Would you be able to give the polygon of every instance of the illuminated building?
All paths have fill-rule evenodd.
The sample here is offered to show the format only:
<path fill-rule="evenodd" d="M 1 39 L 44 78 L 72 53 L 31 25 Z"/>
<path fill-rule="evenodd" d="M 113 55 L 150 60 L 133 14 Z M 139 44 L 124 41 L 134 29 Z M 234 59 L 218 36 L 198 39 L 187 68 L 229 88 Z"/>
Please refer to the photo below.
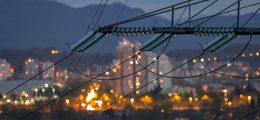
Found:
<path fill-rule="evenodd" d="M 160 74 L 164 74 L 170 70 L 172 69 L 172 65 L 170 61 L 166 55 L 162 55 L 159 59 L 160 60 L 156 60 L 157 54 L 155 54 L 151 52 L 146 52 L 141 54 L 134 57 L 131 57 L 137 52 L 137 48 L 135 48 L 133 43 L 125 39 L 120 42 L 119 41 L 119 46 L 117 48 L 118 55 L 112 66 L 116 65 L 120 63 L 121 63 L 123 64 L 121 64 L 110 71 L 111 73 L 111 77 L 114 78 L 112 77 L 118 78 L 123 77 L 123 78 L 114 81 L 113 89 L 114 88 L 116 92 L 116 93 L 125 95 L 134 90 L 149 82 L 150 82 L 158 77 L 158 75 L 151 73 L 147 73 L 147 75 L 145 70 L 139 71 L 139 70 L 143 68 L 139 63 L 145 66 L 150 64 L 151 62 L 155 61 L 153 65 L 151 66 L 146 69 L 150 69 L 156 73 Z M 151 84 L 147 87 L 146 87 L 141 90 L 136 92 L 136 94 L 143 93 L 155 89 L 155 87 L 159 85 L 161 88 L 166 89 L 170 87 L 171 87 L 171 79 L 162 77 L 163 78 L 158 79 L 158 84 Z M 123 63 L 123 61 L 127 60 L 128 58 L 129 60 Z M 134 73 L 135 71 L 135 74 L 130 75 L 128 74 Z M 171 76 L 171 73 L 167 75 Z"/>
<path fill-rule="evenodd" d="M 115 60 L 113 65 L 112 66 L 116 65 L 127 59 L 133 55 L 135 50 L 135 48 L 132 48 L 132 43 L 125 39 L 119 42 L 119 46 L 117 47 L 118 57 L 117 55 L 117 60 Z M 123 79 L 116 80 L 113 86 L 113 89 L 114 87 L 116 93 L 121 94 L 126 94 L 133 90 L 135 86 L 134 85 L 134 75 L 130 75 L 130 76 L 122 78 Z M 133 68 L 135 64 L 133 64 L 133 59 L 131 59 L 126 62 L 125 62 L 119 66 L 115 68 L 111 71 L 112 75 L 112 78 L 115 77 L 117 78 L 128 75 L 129 73 L 133 73 L 134 69 Z"/>
<path fill-rule="evenodd" d="M 25 73 L 25 78 L 29 78 L 34 76 L 35 75 L 39 72 L 39 67 L 38 60 L 36 59 L 28 58 L 25 62 L 25 67 L 24 65 L 25 69 L 23 70 L 25 70 L 24 75 Z M 38 76 L 37 77 L 38 79 Z"/>
<path fill-rule="evenodd" d="M 142 54 L 143 57 L 144 55 L 144 60 L 141 61 L 145 66 L 151 64 L 149 63 L 155 62 L 151 65 L 152 66 L 147 68 L 151 70 L 150 71 L 154 72 L 154 73 L 148 73 L 146 78 L 144 82 L 144 84 L 151 82 L 153 81 L 153 80 L 157 82 L 155 82 L 152 84 L 151 84 L 145 88 L 143 88 L 147 90 L 145 91 L 150 91 L 154 89 L 159 85 L 161 88 L 165 90 L 171 87 L 172 80 L 171 78 L 161 77 L 158 75 L 163 75 L 167 73 L 174 68 L 170 60 L 167 56 L 163 54 L 157 59 L 156 58 L 158 55 L 151 52 L 146 52 Z M 165 76 L 173 76 L 173 73 L 170 73 Z M 155 72 L 156 74 L 154 74 Z M 159 78 L 161 79 L 158 79 Z"/>
<path fill-rule="evenodd" d="M 0 80 L 4 80 L 12 76 L 12 75 L 14 71 L 14 67 L 11 67 L 10 63 L 9 63 L 4 59 L 0 59 L 0 66 L 1 64 L 0 69 Z"/>
<path fill-rule="evenodd" d="M 43 73 L 42 74 L 43 79 L 46 79 L 44 80 L 48 79 L 52 79 L 53 80 L 55 76 L 54 77 L 55 71 L 55 67 L 54 66 L 52 67 Z M 47 62 L 43 62 L 41 66 L 41 69 L 44 70 L 51 66 L 52 64 L 53 66 L 53 63 L 49 61 L 45 61 Z"/>

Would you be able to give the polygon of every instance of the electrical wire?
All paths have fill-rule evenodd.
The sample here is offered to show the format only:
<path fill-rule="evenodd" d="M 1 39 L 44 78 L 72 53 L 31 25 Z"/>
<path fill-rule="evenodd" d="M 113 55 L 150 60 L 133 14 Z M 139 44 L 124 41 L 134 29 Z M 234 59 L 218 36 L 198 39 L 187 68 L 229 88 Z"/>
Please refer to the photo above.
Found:
<path fill-rule="evenodd" d="M 251 76 L 247 77 L 241 76 L 237 76 L 226 74 L 221 72 L 217 72 L 216 70 L 215 74 L 217 74 L 229 77 L 233 78 L 246 79 L 250 80 L 251 79 L 259 79 L 260 77 L 253 77 Z M 254 13 L 254 14 L 251 15 L 248 19 L 243 25 L 242 27 L 244 27 L 253 19 L 260 9 L 259 7 Z M 207 65 L 201 62 L 201 64 L 209 70 L 211 70 Z M 257 67 L 256 70 L 254 71 L 257 71 Z"/>
<path fill-rule="evenodd" d="M 93 24 L 94 20 L 95 19 L 100 8 L 102 3 L 103 3 L 104 0 L 101 0 L 92 18 L 89 26 L 87 31 L 87 33 L 90 28 L 91 30 L 91 25 Z M 93 30 L 95 28 L 94 26 Z"/>
<path fill-rule="evenodd" d="M 69 93 L 77 89 L 78 88 L 74 89 L 76 88 L 72 89 L 72 91 L 69 91 L 65 93 Z M 85 84 L 82 84 L 78 87 L 82 86 L 81 87 Z M 65 96 L 65 94 L 61 95 L 64 96 Z M 89 81 L 85 82 L 85 83 L 89 83 L 87 82 Z M 193 59 L 192 58 L 192 60 L 193 60 Z M 189 62 L 190 62 L 190 61 L 189 60 Z"/>
<path fill-rule="evenodd" d="M 4 95 L 8 95 L 9 94 L 15 90 L 22 86 L 28 82 L 32 80 L 46 71 L 56 65 L 64 61 L 69 58 L 73 55 L 74 55 L 74 53 L 70 53 L 70 54 L 62 58 L 56 62 L 40 72 L 26 80 L 20 84 L 10 90 L 5 93 L 4 94 L 0 99 L 2 99 Z"/>
<path fill-rule="evenodd" d="M 120 98 L 115 101 L 114 101 L 110 104 L 106 106 L 105 106 L 97 111 L 94 111 L 97 113 L 104 110 L 117 102 L 123 99 L 124 99 L 125 96 L 124 95 L 122 99 Z M 163 53 L 166 49 L 170 42 L 170 38 L 169 38 L 166 45 L 161 51 L 161 52 L 156 58 L 158 59 Z M 142 80 L 141 86 L 142 85 L 144 80 L 148 75 L 149 72 L 146 72 L 146 74 Z M 82 119 L 83 120 L 87 119 L 92 116 L 93 116 L 92 114 L 91 116 L 87 116 Z M 151 68 L 149 69 L 151 69 L 155 62 L 152 62 Z M 137 90 L 138 91 L 139 88 L 138 88 L 133 91 L 135 91 L 134 94 Z M 130 95 L 131 94 L 127 95 L 130 96 Z"/>
<path fill-rule="evenodd" d="M 209 18 L 215 16 L 215 14 L 213 15 L 207 16 L 195 19 L 190 21 L 190 22 L 194 22 Z M 240 6 L 240 10 L 243 9 L 258 5 L 260 4 L 260 2 L 256 2 L 256 3 L 248 5 L 241 7 Z M 219 14 L 219 15 L 228 13 L 238 10 L 237 8 L 235 9 L 229 10 L 225 12 L 224 11 L 220 13 Z M 177 24 L 177 26 L 183 25 L 187 23 L 180 23 L 182 24 Z"/>
<path fill-rule="evenodd" d="M 148 67 L 152 64 L 154 63 L 150 63 L 150 64 L 144 67 L 144 66 L 142 66 L 143 68 L 142 69 L 137 71 L 134 73 L 128 74 L 130 75 L 123 76 L 116 78 L 103 78 L 99 79 L 97 78 L 99 80 L 112 80 L 121 79 L 132 75 L 143 70 Z M 93 77 L 89 75 L 85 74 L 78 69 L 76 71 L 82 75 L 88 78 L 93 79 L 96 77 Z M 178 21 L 177 23 L 178 25 L 179 21 L 183 15 L 185 11 L 187 9 L 183 9 L 185 10 L 183 11 L 181 16 L 180 16 Z M 122 64 L 127 61 L 133 58 L 134 57 L 130 57 L 130 58 L 118 64 Z M 194 17 L 198 15 L 198 13 L 193 16 L 191 17 Z M 212 3 L 210 5 L 205 7 L 206 8 L 208 8 Z M 186 21 L 187 23 L 190 21 Z M 157 55 L 156 60 L 158 57 Z M 215 2 L 216 1 L 212 2 L 215 3 Z M 189 6 L 185 7 L 187 8 Z M 201 12 L 200 10 L 199 14 Z"/>
<path fill-rule="evenodd" d="M 194 18 L 204 11 L 217 2 L 217 0 L 214 0 L 214 1 L 202 9 L 190 18 L 190 20 Z M 186 20 L 186 21 L 178 25 L 178 24 L 175 26 L 185 25 L 183 24 L 189 23 L 189 20 Z"/>
<path fill-rule="evenodd" d="M 157 80 L 161 79 L 162 75 L 160 75 L 160 76 L 153 80 L 147 83 L 140 87 L 135 90 L 132 91 L 126 95 L 121 98 L 118 99 L 114 101 L 108 105 L 102 108 L 95 112 L 100 112 L 104 110 L 112 105 L 117 103 L 119 101 L 128 97 L 133 94 L 137 91 L 139 91 L 150 84 L 154 83 L 155 82 L 156 84 Z M 171 70 L 164 74 L 163 74 L 164 76 L 172 72 L 173 71 L 174 71 L 183 66 L 186 64 L 187 64 L 193 60 L 194 59 L 201 57 L 201 56 L 205 54 L 203 53 L 201 53 L 201 54 L 191 59 L 177 67 Z M 235 57 L 236 58 L 231 60 L 231 61 L 235 60 L 238 56 L 240 56 L 243 52 L 249 45 L 251 41 L 252 37 L 253 36 L 251 36 L 246 45 L 240 53 L 239 51 L 239 54 Z M 221 68 L 222 67 L 218 68 L 214 70 L 209 72 L 209 73 L 212 72 L 213 72 Z M 88 116 L 83 119 L 87 119 L 91 116 Z"/>
<path fill-rule="evenodd" d="M 172 11 L 172 7 L 174 6 L 178 6 L 184 4 L 188 2 L 190 2 L 190 0 L 185 1 L 180 3 L 176 3 L 178 4 L 173 5 L 157 10 L 156 10 L 152 12 L 147 13 L 136 17 L 124 20 L 110 25 L 104 26 L 106 27 L 110 27 L 119 26 L 119 25 L 128 23 L 138 20 L 153 16 L 164 13 Z M 208 0 L 204 0 L 196 2 L 189 4 L 191 5 L 195 5 L 203 2 L 210 1 Z M 174 10 L 175 10 L 183 8 L 189 5 L 183 5 L 185 6 L 175 7 Z"/>
<path fill-rule="evenodd" d="M 231 7 L 238 3 L 238 1 L 242 1 L 240 0 L 239 0 L 235 2 L 222 10 L 216 14 L 208 18 L 202 22 L 196 25 L 196 27 L 200 26 L 213 18 L 219 15 L 223 12 L 230 8 Z"/>
<path fill-rule="evenodd" d="M 41 106 L 35 109 L 27 114 L 20 118 L 18 119 L 21 120 L 22 120 L 26 118 L 31 115 L 47 106 L 60 99 L 76 90 L 83 87 L 87 84 L 91 82 L 101 76 L 107 72 L 105 71 L 106 72 L 104 72 L 101 74 L 90 80 L 86 81 L 79 85 L 67 91 L 62 94 L 57 98 L 56 98 Z M 107 71 L 109 71 L 116 67 L 117 67 L 117 65 L 113 67 L 108 70 Z M 137 54 L 133 56 L 128 59 L 135 57 Z"/>
<path fill-rule="evenodd" d="M 106 0 L 104 5 L 103 6 L 103 7 L 100 14 L 99 15 L 97 19 L 95 24 L 94 25 L 94 30 L 99 22 L 99 20 L 100 20 L 105 8 L 106 8 L 108 1 L 109 0 Z"/>
<path fill-rule="evenodd" d="M 246 79 L 244 78 L 251 79 L 259 79 L 260 77 L 250 77 L 236 76 L 230 75 L 215 71 L 215 72 L 213 73 L 218 74 L 225 76 L 236 78 L 241 78 Z M 253 18 L 257 13 L 260 9 L 259 7 L 254 14 L 250 16 L 248 20 L 244 23 L 242 27 L 245 27 L 246 23 L 247 25 L 249 21 L 253 19 Z M 163 76 L 161 77 L 172 78 L 182 78 L 184 77 L 169 76 Z M 148 71 L 156 75 L 162 76 L 161 75 L 152 71 L 145 69 Z M 141 64 L 138 60 L 136 61 L 140 63 L 139 65 L 143 67 L 145 66 Z M 230 63 L 227 63 L 221 66 L 225 67 L 224 66 L 224 65 L 228 65 Z M 191 76 L 187 78 L 193 77 L 195 77 L 198 75 L 194 76 Z M 212 71 L 209 67 L 207 68 L 209 69 L 207 70 Z M 197 76 L 200 76 L 204 74 L 200 74 L 200 75 Z M 204 65 L 204 67 L 207 67 L 207 66 Z M 188 22 L 187 20 L 186 22 Z M 250 39 L 251 41 L 251 38 Z"/>
<path fill-rule="evenodd" d="M 243 24 L 243 28 L 247 23 L 248 25 L 248 22 L 252 19 L 253 19 L 260 9 L 260 8 L 258 8 L 253 15 L 251 15 L 249 19 Z"/>
<path fill-rule="evenodd" d="M 35 78 L 49 69 L 58 64 L 64 61 L 70 57 L 75 53 L 73 52 L 68 55 L 62 58 L 50 66 L 40 72 L 26 80 L 12 89 L 8 91 L 5 93 L 4 94 L 0 99 L 2 99 L 4 95 L 7 95 L 11 93 L 12 92 L 25 84 Z"/>
<path fill-rule="evenodd" d="M 187 5 L 182 12 L 176 24 L 178 24 L 183 16 L 185 12 L 188 7 Z M 190 2 L 189 1 L 189 3 L 190 3 Z"/>
<path fill-rule="evenodd" d="M 42 106 L 39 107 L 30 112 L 19 119 L 20 120 L 24 119 L 38 111 L 49 105 L 54 102 L 60 99 L 68 93 L 70 93 L 77 89 L 77 87 L 75 88 L 73 88 L 73 90 L 65 92 L 65 94 L 63 94 L 60 96 L 58 97 L 60 98 L 54 99 L 52 100 Z M 84 82 L 85 84 L 82 85 L 86 85 L 86 84 L 91 82 L 93 80 L 88 81 Z M 96 59 L 99 55 L 99 54 L 94 58 Z M 122 12 L 118 15 L 121 16 L 121 14 L 124 12 Z M 105 9 L 101 10 L 103 11 Z M 80 85 L 81 87 L 83 86 L 81 85 Z M 124 7 L 123 10 L 125 9 Z M 76 66 L 75 69 L 77 68 Z M 101 13 L 102 15 L 102 11 Z M 106 2 L 107 4 L 107 1 Z M 82 57 L 82 54 L 81 55 Z"/>

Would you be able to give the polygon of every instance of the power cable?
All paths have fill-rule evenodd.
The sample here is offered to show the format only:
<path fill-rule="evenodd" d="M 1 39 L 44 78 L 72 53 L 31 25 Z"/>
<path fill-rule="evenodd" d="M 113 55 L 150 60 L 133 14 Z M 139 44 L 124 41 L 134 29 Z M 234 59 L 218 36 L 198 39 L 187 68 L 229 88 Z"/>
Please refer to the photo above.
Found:
<path fill-rule="evenodd" d="M 102 3 L 103 3 L 104 0 L 101 0 L 92 18 L 89 26 L 88 29 L 91 29 L 91 25 L 93 24 L 94 20 L 95 19 L 100 8 Z M 94 26 L 93 30 L 95 28 Z M 88 32 L 88 31 L 87 30 L 87 32 Z"/>
<path fill-rule="evenodd" d="M 95 112 L 100 112 L 104 110 L 112 105 L 117 103 L 117 102 L 130 96 L 130 95 L 135 93 L 135 92 L 140 90 L 152 83 L 157 82 L 157 80 L 159 80 L 162 76 L 162 75 L 157 78 L 149 82 L 133 91 L 132 91 L 126 95 L 121 98 L 118 99 L 114 101 L 110 104 L 102 108 Z M 174 71 L 181 67 L 190 62 L 194 59 L 196 59 L 202 56 L 203 55 L 205 54 L 203 53 L 201 53 L 201 54 L 191 59 L 177 67 L 171 70 L 164 74 L 163 74 L 164 76 L 172 72 L 173 71 Z M 232 61 L 236 59 L 236 58 L 242 54 L 244 50 L 248 47 L 251 41 L 252 37 L 253 36 L 251 36 L 245 47 L 244 49 L 243 47 L 243 50 L 239 52 L 239 53 L 235 58 L 235 59 L 230 60 Z M 213 72 L 216 71 L 221 68 L 221 67 L 216 69 L 212 71 L 209 72 Z M 83 119 L 87 119 L 91 116 L 88 116 Z"/>
<path fill-rule="evenodd" d="M 233 6 L 238 3 L 238 1 L 242 1 L 240 0 L 237 1 L 235 2 L 222 10 L 216 14 L 208 18 L 202 22 L 196 25 L 196 27 L 200 26 L 213 18 L 219 15 L 220 14 Z"/>
<path fill-rule="evenodd" d="M 18 88 L 22 86 L 28 82 L 32 80 L 46 71 L 56 65 L 62 62 L 71 57 L 74 53 L 70 53 L 70 54 L 62 58 L 56 62 L 45 69 L 35 75 L 24 81 L 20 84 L 10 90 L 5 93 L 4 94 L 4 95 L 8 95 L 9 94 Z M 0 99 L 4 98 L 3 97 L 2 95 Z"/>

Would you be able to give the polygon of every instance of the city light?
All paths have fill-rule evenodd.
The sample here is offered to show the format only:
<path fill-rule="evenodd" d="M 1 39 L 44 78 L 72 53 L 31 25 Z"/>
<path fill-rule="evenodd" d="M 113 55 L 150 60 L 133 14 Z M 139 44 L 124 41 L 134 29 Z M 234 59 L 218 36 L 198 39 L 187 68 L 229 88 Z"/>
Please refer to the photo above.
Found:
<path fill-rule="evenodd" d="M 88 104 L 86 110 L 90 111 L 94 111 L 96 109 L 91 106 L 93 105 Z"/>
<path fill-rule="evenodd" d="M 133 104 L 135 100 L 134 98 L 130 98 L 131 105 L 132 104 Z"/>
<path fill-rule="evenodd" d="M 95 96 L 96 98 L 96 94 L 92 88 L 91 92 L 89 92 L 86 98 L 86 102 L 88 102 L 94 98 Z"/>
<path fill-rule="evenodd" d="M 110 73 L 108 71 L 104 74 L 109 75 Z"/>
<path fill-rule="evenodd" d="M 67 106 L 70 104 L 70 100 L 68 99 L 66 99 L 65 102 Z"/>
<path fill-rule="evenodd" d="M 44 87 L 47 88 L 50 86 L 46 83 L 45 85 L 44 83 Z"/>
<path fill-rule="evenodd" d="M 51 53 L 52 55 L 59 54 L 59 51 L 57 50 L 51 50 Z"/>

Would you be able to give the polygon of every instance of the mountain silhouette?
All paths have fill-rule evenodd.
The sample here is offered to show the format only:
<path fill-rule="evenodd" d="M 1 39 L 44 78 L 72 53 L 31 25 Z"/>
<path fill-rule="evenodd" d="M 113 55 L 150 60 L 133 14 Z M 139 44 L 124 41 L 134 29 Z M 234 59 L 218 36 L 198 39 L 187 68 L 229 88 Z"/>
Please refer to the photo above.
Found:
<path fill-rule="evenodd" d="M 54 47 L 63 50 L 70 50 L 65 43 L 72 44 L 81 38 L 86 33 L 91 20 L 98 6 L 99 5 L 90 5 L 85 7 L 79 8 L 73 8 L 57 2 L 49 0 L 0 0 L 0 49 L 30 49 L 36 47 Z M 124 5 L 120 3 L 116 3 L 107 5 L 100 19 L 100 22 L 96 25 L 99 26 L 108 25 L 117 21 L 129 18 L 145 13 L 143 9 L 137 8 L 132 8 Z M 174 46 L 170 48 L 183 48 L 198 47 L 197 42 L 202 39 L 199 37 L 185 36 L 177 36 L 175 41 L 170 44 Z M 129 24 L 129 26 L 155 26 L 155 22 L 157 26 L 166 26 L 170 24 L 170 21 L 165 18 L 159 16 L 155 16 L 150 18 Z M 222 26 L 228 25 L 230 26 L 235 23 L 235 16 L 219 16 L 214 19 L 208 22 L 205 26 L 209 25 Z M 108 47 L 106 48 L 108 52 L 114 51 L 119 40 L 124 37 L 113 37 L 107 40 Z M 250 27 L 259 24 L 260 15 L 259 17 L 259 13 L 254 20 L 249 23 Z M 137 40 L 144 41 L 149 37 L 130 37 L 131 40 Z M 241 17 L 241 20 L 244 21 L 251 15 L 249 14 Z M 124 10 L 118 20 L 116 20 L 122 9 Z"/>

